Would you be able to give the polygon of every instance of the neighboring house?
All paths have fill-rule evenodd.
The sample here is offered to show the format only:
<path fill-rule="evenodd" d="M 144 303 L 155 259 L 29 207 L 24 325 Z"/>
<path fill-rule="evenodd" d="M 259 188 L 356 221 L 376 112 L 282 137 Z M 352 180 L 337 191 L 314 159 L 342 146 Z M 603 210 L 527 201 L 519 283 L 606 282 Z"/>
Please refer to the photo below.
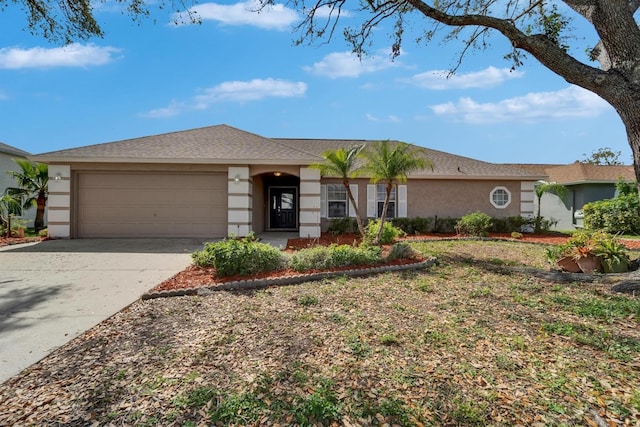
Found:
<path fill-rule="evenodd" d="M 13 159 L 26 159 L 30 154 L 30 153 L 0 142 L 0 195 L 5 195 L 7 188 L 18 186 L 15 179 L 6 172 L 13 171 L 21 171 L 21 168 L 15 163 Z M 32 226 L 36 213 L 36 207 L 26 209 L 20 209 L 20 212 L 14 216 L 27 221 L 28 225 Z"/>
<path fill-rule="evenodd" d="M 359 144 L 370 144 L 374 141 L 267 138 L 224 125 L 196 129 L 69 149 L 32 156 L 33 160 L 49 164 L 48 230 L 51 236 L 64 238 L 105 237 L 222 237 L 231 234 L 241 236 L 253 232 L 295 230 L 302 237 L 318 237 L 330 218 L 353 214 L 340 180 L 322 177 L 309 165 L 323 161 L 321 154 L 327 150 Z M 545 177 L 515 167 L 488 163 L 429 149 L 423 150 L 435 167 L 411 175 L 408 183 L 395 186 L 389 214 L 399 217 L 459 217 L 478 210 L 495 217 L 533 215 L 533 187 L 535 182 Z M 363 216 L 378 217 L 384 200 L 383 187 L 371 185 L 367 178 L 352 181 L 352 188 Z"/>
<path fill-rule="evenodd" d="M 585 204 L 590 202 L 612 198 L 616 196 L 616 183 L 620 180 L 632 183 L 636 180 L 633 165 L 596 165 L 577 162 L 567 165 L 518 165 L 530 173 L 546 175 L 543 181 L 561 183 L 569 189 L 569 195 L 563 200 L 552 194 L 543 194 L 541 201 L 541 213 L 544 218 L 559 221 L 554 228 L 558 230 L 571 230 L 582 227 L 582 218 L 579 212 L 576 216 L 576 211 L 580 211 Z M 535 203 L 537 209 L 537 199 Z"/>

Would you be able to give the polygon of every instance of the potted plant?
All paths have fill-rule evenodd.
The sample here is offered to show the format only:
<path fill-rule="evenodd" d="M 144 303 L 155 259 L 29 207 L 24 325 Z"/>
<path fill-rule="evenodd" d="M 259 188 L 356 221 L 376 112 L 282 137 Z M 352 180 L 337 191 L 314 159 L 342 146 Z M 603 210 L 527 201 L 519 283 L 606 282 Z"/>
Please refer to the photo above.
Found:
<path fill-rule="evenodd" d="M 629 270 L 630 260 L 625 246 L 618 239 L 613 236 L 608 236 L 600 240 L 599 240 L 595 249 L 594 253 L 601 258 L 604 273 L 621 273 Z"/>
<path fill-rule="evenodd" d="M 568 244 L 564 244 L 553 247 L 545 249 L 546 255 L 549 262 L 555 265 L 564 271 L 576 273 L 581 271 L 576 261 L 572 255 L 570 255 L 571 246 Z"/>

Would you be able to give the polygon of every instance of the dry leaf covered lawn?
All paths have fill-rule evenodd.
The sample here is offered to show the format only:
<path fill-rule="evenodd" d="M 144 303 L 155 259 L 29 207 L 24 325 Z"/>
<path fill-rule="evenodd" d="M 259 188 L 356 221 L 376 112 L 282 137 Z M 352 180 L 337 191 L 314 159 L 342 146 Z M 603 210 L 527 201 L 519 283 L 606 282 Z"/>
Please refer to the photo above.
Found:
<path fill-rule="evenodd" d="M 441 263 L 429 271 L 387 274 L 355 279 L 343 278 L 245 293 L 218 292 L 206 297 L 184 297 L 139 301 L 58 350 L 49 357 L 0 386 L 0 425 L 71 426 L 110 425 L 167 426 L 232 425 L 541 425 L 636 425 L 640 424 L 640 298 L 627 295 L 613 295 L 605 284 L 556 284 L 506 271 L 497 274 L 495 266 L 523 265 L 546 268 L 542 247 L 523 243 L 462 241 L 414 243 L 423 254 L 437 256 Z"/>

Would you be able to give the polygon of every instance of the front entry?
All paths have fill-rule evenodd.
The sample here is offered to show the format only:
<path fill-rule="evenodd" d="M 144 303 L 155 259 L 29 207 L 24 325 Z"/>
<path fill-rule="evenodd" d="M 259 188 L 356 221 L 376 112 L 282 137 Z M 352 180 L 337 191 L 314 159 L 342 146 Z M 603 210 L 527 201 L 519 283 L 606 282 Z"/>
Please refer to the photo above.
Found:
<path fill-rule="evenodd" d="M 297 228 L 297 187 L 269 187 L 269 207 L 270 229 L 290 229 L 292 230 Z"/>

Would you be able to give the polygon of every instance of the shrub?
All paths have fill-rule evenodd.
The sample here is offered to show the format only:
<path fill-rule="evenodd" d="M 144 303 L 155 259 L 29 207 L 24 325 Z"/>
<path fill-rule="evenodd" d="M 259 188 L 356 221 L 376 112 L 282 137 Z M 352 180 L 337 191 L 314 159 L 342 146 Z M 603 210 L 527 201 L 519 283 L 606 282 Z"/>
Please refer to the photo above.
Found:
<path fill-rule="evenodd" d="M 486 236 L 492 225 L 492 219 L 488 214 L 477 211 L 464 216 L 456 223 L 456 231 L 460 234 L 475 236 Z"/>
<path fill-rule="evenodd" d="M 213 243 L 207 243 L 202 251 L 197 251 L 192 254 L 192 259 L 197 266 L 214 267 L 218 275 L 221 277 L 236 275 L 249 275 L 261 272 L 282 269 L 284 264 L 284 256 L 278 249 L 268 244 L 257 242 L 252 234 L 246 237 L 238 239 L 232 238 Z"/>
<path fill-rule="evenodd" d="M 424 218 L 420 217 L 416 217 L 414 218 L 395 218 L 391 220 L 392 224 L 403 231 L 407 234 L 425 234 L 429 233 L 433 231 L 434 221 L 433 217 Z"/>
<path fill-rule="evenodd" d="M 41 237 L 47 237 L 48 235 L 48 230 L 47 228 L 43 228 L 45 229 L 41 229 L 38 233 L 38 236 Z"/>
<path fill-rule="evenodd" d="M 451 233 L 456 231 L 456 225 L 459 220 L 458 218 L 449 218 L 451 217 L 443 218 L 438 218 L 437 215 L 434 219 L 434 224 L 433 231 L 439 233 Z"/>
<path fill-rule="evenodd" d="M 360 265 L 368 265 L 375 264 L 380 262 L 381 249 L 377 246 L 365 245 L 358 247 L 347 245 L 332 245 L 328 247 L 320 246 L 301 250 L 294 254 L 289 261 L 289 266 L 296 271 L 301 271 Z"/>
<path fill-rule="evenodd" d="M 393 261 L 399 259 L 415 259 L 418 254 L 409 243 L 405 242 L 398 242 L 391 247 L 389 252 L 386 258 L 389 261 Z"/>
<path fill-rule="evenodd" d="M 492 218 L 492 226 L 490 231 L 501 233 L 505 233 L 520 232 L 528 228 L 533 229 L 535 221 L 535 218 L 527 218 L 520 216 L 509 216 L 511 217 Z"/>
<path fill-rule="evenodd" d="M 331 234 L 338 235 L 350 233 L 354 233 L 358 232 L 357 223 L 355 218 L 346 217 L 344 218 L 334 219 L 330 219 L 327 231 Z"/>
<path fill-rule="evenodd" d="M 389 221 L 385 221 L 382 233 L 379 244 L 390 244 L 394 242 L 397 237 L 401 237 L 407 234 L 400 229 L 396 227 Z M 369 221 L 365 229 L 365 233 L 364 240 L 369 243 L 374 242 L 378 234 L 380 227 L 380 220 L 377 219 Z"/>
<path fill-rule="evenodd" d="M 303 249 L 293 254 L 289 260 L 289 266 L 296 271 L 302 271 L 327 268 L 327 262 L 329 258 L 329 247 L 321 246 L 314 247 Z"/>
<path fill-rule="evenodd" d="M 613 199 L 604 200 L 588 203 L 583 207 L 584 217 L 584 224 L 586 228 L 597 230 L 603 230 L 610 233 L 627 233 L 640 234 L 640 202 L 636 193 L 631 192 L 627 194 L 622 194 Z"/>

